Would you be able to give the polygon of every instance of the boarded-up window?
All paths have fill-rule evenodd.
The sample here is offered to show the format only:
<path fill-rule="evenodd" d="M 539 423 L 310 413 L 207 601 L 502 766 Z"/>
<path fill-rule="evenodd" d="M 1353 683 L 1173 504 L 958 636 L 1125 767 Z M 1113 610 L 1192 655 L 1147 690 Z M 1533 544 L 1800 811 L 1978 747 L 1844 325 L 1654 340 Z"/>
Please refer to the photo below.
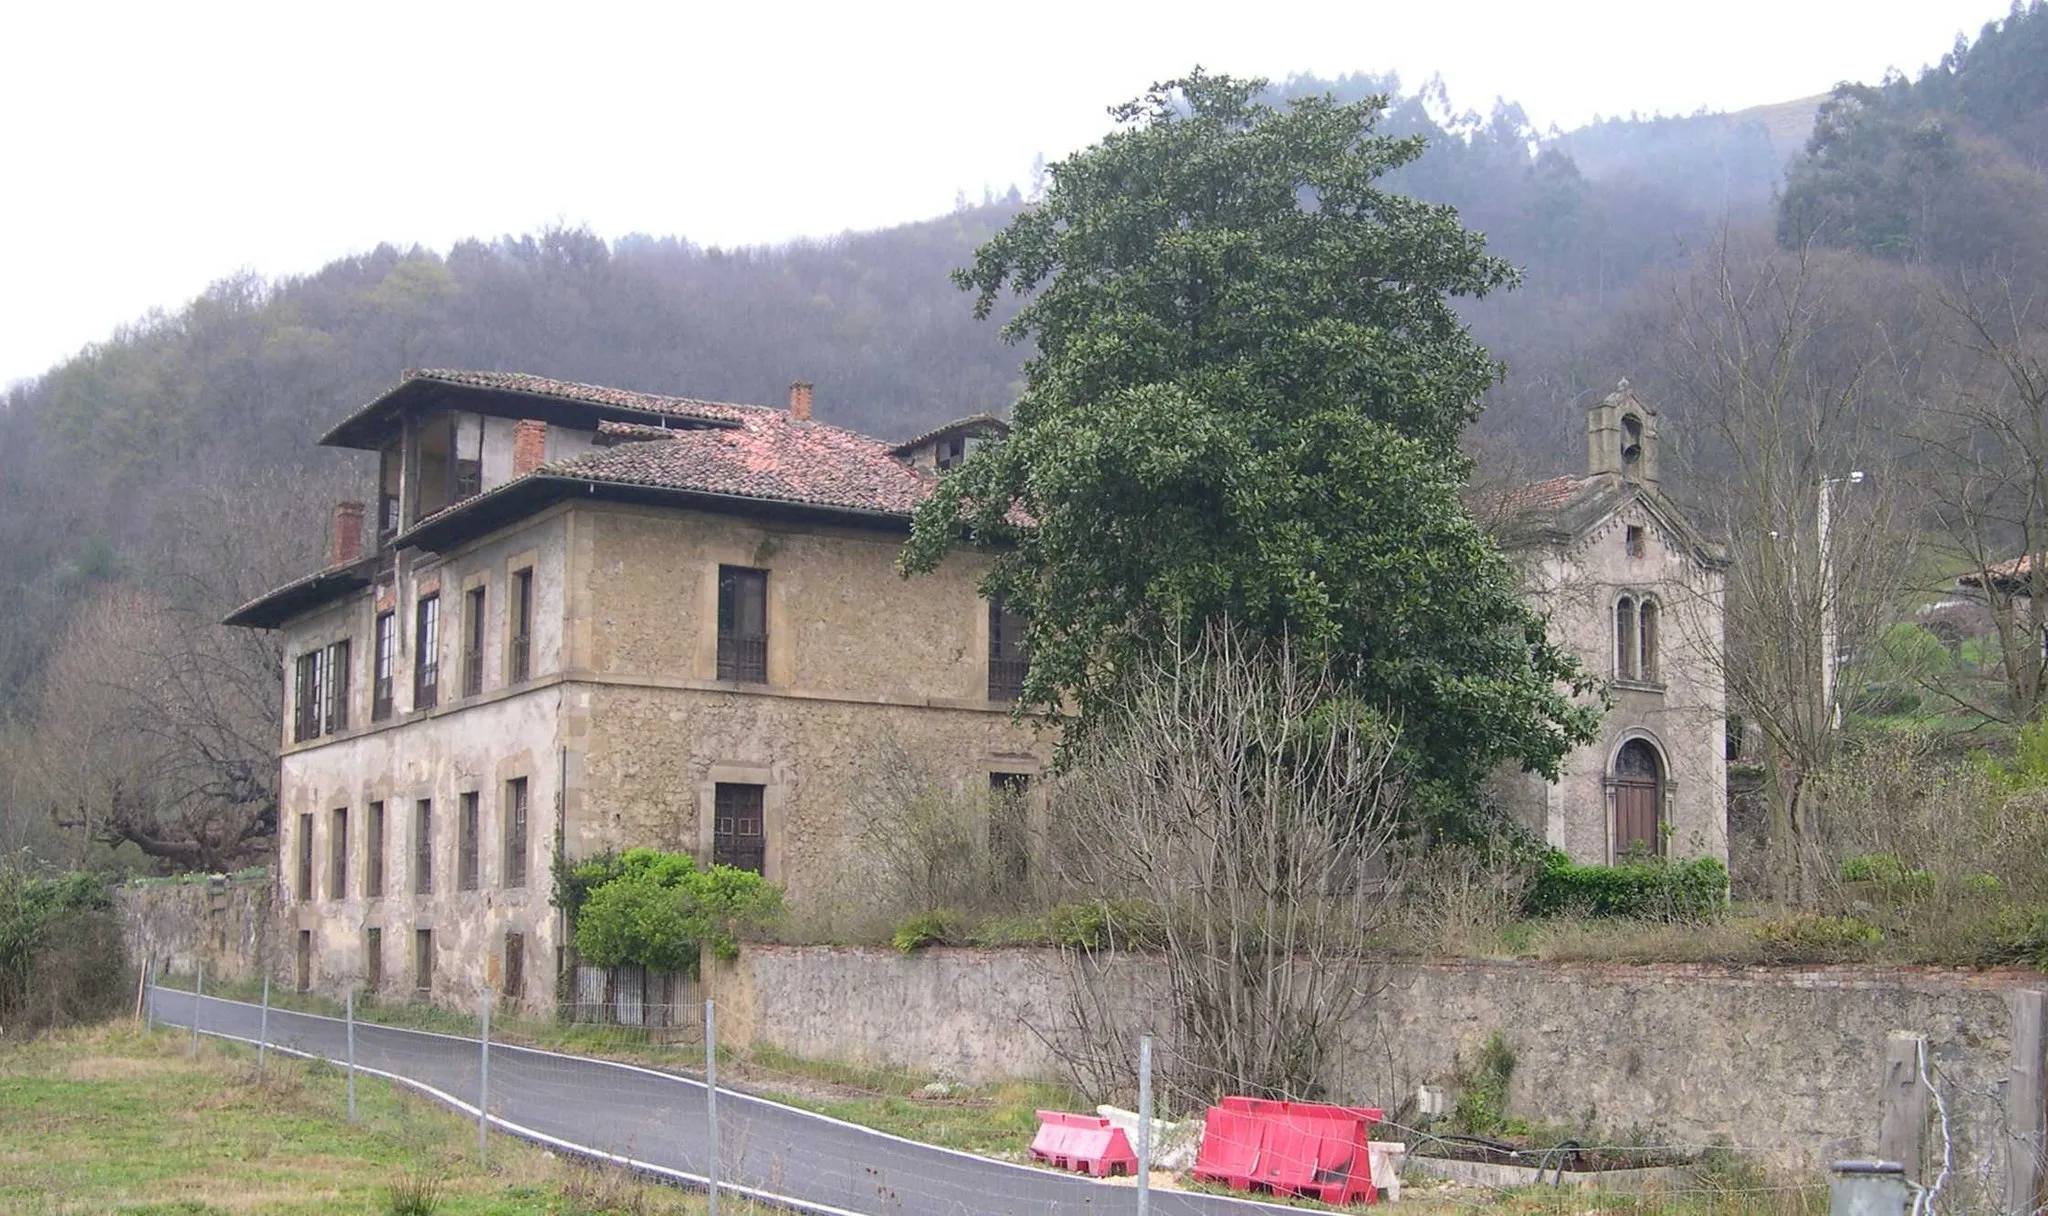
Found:
<path fill-rule="evenodd" d="M 758 784 L 716 783 L 714 802 L 714 863 L 763 873 L 765 869 L 764 788 Z"/>
<path fill-rule="evenodd" d="M 434 974 L 434 944 L 432 931 L 428 929 L 417 929 L 414 934 L 414 988 L 423 997 L 431 994 Z"/>
<path fill-rule="evenodd" d="M 381 800 L 367 804 L 365 837 L 366 861 L 364 876 L 364 896 L 373 898 L 384 895 L 385 866 L 385 805 Z"/>
<path fill-rule="evenodd" d="M 528 780 L 522 776 L 506 782 L 504 798 L 504 836 L 503 885 L 508 888 L 517 888 L 526 886 L 528 863 Z"/>
<path fill-rule="evenodd" d="M 314 816 L 310 813 L 302 813 L 298 818 L 297 860 L 295 892 L 299 901 L 304 902 L 313 899 L 313 843 Z"/>
<path fill-rule="evenodd" d="M 504 944 L 503 975 L 503 995 L 508 998 L 515 999 L 523 995 L 523 979 L 525 955 L 524 934 L 517 932 L 506 932 Z"/>
<path fill-rule="evenodd" d="M 329 897 L 336 899 L 345 899 L 347 894 L 348 850 L 348 809 L 336 808 L 331 813 L 329 845 L 330 856 Z"/>
<path fill-rule="evenodd" d="M 381 928 L 373 926 L 365 929 L 365 970 L 367 987 L 373 992 L 380 990 L 384 983 L 383 964 L 383 937 Z"/>
<path fill-rule="evenodd" d="M 458 836 L 458 887 L 462 890 L 475 890 L 479 885 L 479 794 L 472 790 L 459 795 Z"/>
<path fill-rule="evenodd" d="M 718 639 L 718 679 L 759 683 L 766 682 L 766 585 L 768 572 L 764 570 L 722 565 L 719 570 Z"/>
<path fill-rule="evenodd" d="M 432 803 L 430 799 L 420 799 L 415 804 L 413 827 L 413 890 L 415 894 L 428 894 L 433 891 L 432 842 Z"/>

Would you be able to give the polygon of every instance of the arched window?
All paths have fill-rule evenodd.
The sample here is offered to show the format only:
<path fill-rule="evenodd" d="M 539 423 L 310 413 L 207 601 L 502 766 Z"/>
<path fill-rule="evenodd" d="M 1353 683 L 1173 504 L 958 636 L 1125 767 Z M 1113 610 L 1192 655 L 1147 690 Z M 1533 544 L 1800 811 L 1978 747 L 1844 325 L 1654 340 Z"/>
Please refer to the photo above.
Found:
<path fill-rule="evenodd" d="M 1660 607 L 1655 600 L 1645 597 L 1638 605 L 1639 633 L 1638 658 L 1639 679 L 1654 682 L 1659 679 L 1658 646 L 1658 634 L 1661 612 Z"/>
<path fill-rule="evenodd" d="M 1624 595 L 1617 602 L 1615 610 L 1615 678 L 1625 680 L 1637 679 L 1639 638 L 1635 599 Z"/>
<path fill-rule="evenodd" d="M 1626 415 L 1622 421 L 1622 458 L 1625 476 L 1631 479 L 1638 475 L 1641 466 L 1643 429 L 1640 419 L 1633 415 Z"/>

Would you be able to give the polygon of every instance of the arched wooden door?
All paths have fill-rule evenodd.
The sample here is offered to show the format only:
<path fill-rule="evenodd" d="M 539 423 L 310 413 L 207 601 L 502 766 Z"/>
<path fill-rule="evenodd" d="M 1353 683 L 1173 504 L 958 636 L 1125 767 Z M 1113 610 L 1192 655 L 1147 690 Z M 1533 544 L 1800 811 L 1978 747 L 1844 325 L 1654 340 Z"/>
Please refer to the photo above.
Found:
<path fill-rule="evenodd" d="M 1644 739 L 1632 739 L 1623 744 L 1614 761 L 1615 849 L 1617 858 L 1629 854 L 1660 854 L 1662 850 L 1661 821 L 1664 783 L 1661 761 L 1655 749 Z"/>

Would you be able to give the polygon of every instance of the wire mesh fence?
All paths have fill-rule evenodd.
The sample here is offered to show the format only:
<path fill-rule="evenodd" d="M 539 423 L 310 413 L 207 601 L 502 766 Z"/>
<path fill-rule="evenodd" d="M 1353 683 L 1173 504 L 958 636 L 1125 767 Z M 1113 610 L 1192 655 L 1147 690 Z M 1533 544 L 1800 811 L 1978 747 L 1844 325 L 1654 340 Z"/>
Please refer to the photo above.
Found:
<path fill-rule="evenodd" d="M 478 1119 L 478 1151 L 488 1157 L 492 1132 L 517 1135 L 568 1153 L 719 1193 L 733 1204 L 757 1202 L 822 1213 L 1135 1213 L 1141 1216 L 1289 1210 L 1315 1196 L 1275 1180 L 1341 1176 L 1330 1144 L 1206 1124 L 1202 1108 L 1153 1112 L 1178 1131 L 1153 1136 L 1151 1121 L 1124 1121 L 1133 1161 L 1102 1182 L 1015 1160 L 994 1160 L 863 1127 L 734 1088 L 708 1075 L 720 1068 L 746 1082 L 779 1081 L 789 1090 L 821 1087 L 821 1071 L 768 1053 L 705 1052 L 704 1005 L 642 1004 L 640 1024 L 562 1021 L 506 1012 L 496 993 L 478 992 L 472 1010 L 426 1009 L 353 999 L 334 1002 L 254 984 L 213 987 L 192 977 L 154 977 L 145 987 L 144 1016 L 163 1031 L 244 1040 L 258 1049 L 329 1061 L 350 1074 L 391 1078 Z M 1369 1135 L 1406 1145 L 1405 1190 L 1455 1200 L 1462 1210 L 1815 1214 L 1828 1206 L 1824 1187 L 1766 1178 L 1704 1157 L 1731 1152 L 1730 1145 L 1656 1146 L 1687 1162 L 1624 1181 L 1633 1194 L 1577 1191 L 1574 1163 L 1646 1150 L 1644 1145 L 1573 1145 L 1544 1157 L 1542 1188 L 1474 1184 L 1433 1191 L 1415 1154 L 1448 1144 L 1443 1134 L 1381 1119 Z M 944 1095 L 919 1094 L 910 1075 L 849 1068 L 828 1087 L 838 1099 L 863 1094 L 929 1111 L 968 1110 L 985 1099 L 942 1084 Z M 1174 1067 L 1170 1046 L 1144 1043 L 1133 1053 L 1140 1067 L 1130 1086 L 1141 1108 L 1152 1091 L 1150 1064 Z M 1261 1163 L 1233 1179 L 1189 1170 L 1191 1129 L 1207 1158 Z M 1392 1191 L 1387 1160 L 1375 1160 L 1374 1188 Z M 1025 1134 L 1009 1150 L 1022 1159 Z"/>

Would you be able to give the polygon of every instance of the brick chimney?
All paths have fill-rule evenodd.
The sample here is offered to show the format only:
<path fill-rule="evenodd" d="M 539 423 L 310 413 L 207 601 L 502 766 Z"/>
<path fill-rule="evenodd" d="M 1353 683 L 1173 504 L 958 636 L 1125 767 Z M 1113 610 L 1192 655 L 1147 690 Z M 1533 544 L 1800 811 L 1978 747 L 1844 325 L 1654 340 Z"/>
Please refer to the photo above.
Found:
<path fill-rule="evenodd" d="M 365 509 L 364 503 L 357 501 L 344 501 L 336 505 L 333 517 L 332 550 L 332 565 L 344 565 L 352 563 L 361 558 Z"/>
<path fill-rule="evenodd" d="M 812 401 L 813 385 L 809 382 L 797 381 L 790 384 L 789 411 L 792 418 L 799 421 L 810 421 L 812 414 Z"/>
<path fill-rule="evenodd" d="M 544 421 L 522 419 L 515 424 L 513 442 L 512 477 L 520 477 L 533 472 L 545 459 L 547 427 Z"/>

